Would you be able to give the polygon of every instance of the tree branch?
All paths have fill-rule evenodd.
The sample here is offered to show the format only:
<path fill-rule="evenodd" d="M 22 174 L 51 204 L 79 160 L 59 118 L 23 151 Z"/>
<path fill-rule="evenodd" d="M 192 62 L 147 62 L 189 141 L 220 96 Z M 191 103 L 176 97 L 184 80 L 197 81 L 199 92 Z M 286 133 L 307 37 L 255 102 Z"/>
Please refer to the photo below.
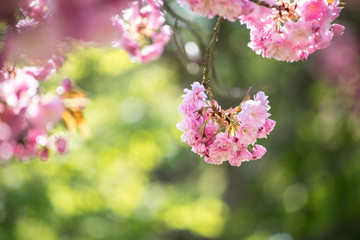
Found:
<path fill-rule="evenodd" d="M 254 3 L 260 6 L 266 7 L 268 8 L 272 8 L 276 9 L 280 11 L 282 10 L 286 10 L 287 9 L 283 6 L 274 4 L 273 5 L 263 0 L 249 0 L 249 1 Z"/>
<path fill-rule="evenodd" d="M 209 45 L 207 49 L 206 48 L 205 59 L 203 74 L 203 78 L 202 83 L 204 86 L 211 103 L 212 107 L 214 107 L 214 97 L 211 91 L 210 84 L 210 78 L 209 73 L 212 66 L 212 55 L 213 48 L 215 44 L 218 40 L 218 36 L 220 28 L 221 25 L 224 19 L 220 16 L 217 21 L 216 25 L 214 29 L 214 33 Z"/>

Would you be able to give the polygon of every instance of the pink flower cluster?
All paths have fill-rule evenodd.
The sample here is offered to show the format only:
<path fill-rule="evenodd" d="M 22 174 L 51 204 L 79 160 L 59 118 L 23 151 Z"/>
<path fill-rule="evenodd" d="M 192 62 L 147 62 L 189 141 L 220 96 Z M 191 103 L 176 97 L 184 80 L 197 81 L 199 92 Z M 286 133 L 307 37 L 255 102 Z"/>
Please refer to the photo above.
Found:
<path fill-rule="evenodd" d="M 241 15 L 245 15 L 249 13 L 249 10 L 252 10 L 252 3 L 246 0 L 177 0 L 181 6 L 189 6 L 190 10 L 200 15 L 205 16 L 211 18 L 217 15 L 222 17 L 230 21 L 234 21 L 238 20 Z"/>
<path fill-rule="evenodd" d="M 124 10 L 122 16 L 116 15 L 113 19 L 113 23 L 119 31 L 119 37 L 113 44 L 113 46 L 123 48 L 127 51 L 133 60 L 144 63 L 157 59 L 161 56 L 164 47 L 170 39 L 172 33 L 171 29 L 168 25 L 164 25 L 165 21 L 164 13 L 161 11 L 162 1 L 135 1 L 130 4 L 130 8 Z"/>
<path fill-rule="evenodd" d="M 344 30 L 343 26 L 336 24 L 332 25 L 332 21 L 338 17 L 341 10 L 339 6 L 339 0 L 329 3 L 325 0 L 300 0 L 296 1 L 284 0 L 278 2 L 271 0 L 270 3 L 274 4 L 276 3 L 285 10 L 279 10 L 264 8 L 263 7 L 255 9 L 249 14 L 241 17 L 241 22 L 246 24 L 250 31 L 250 40 L 249 47 L 254 50 L 257 54 L 262 54 L 263 57 L 289 62 L 302 60 L 303 61 L 307 60 L 308 55 L 319 49 L 327 48 L 334 34 L 341 35 Z"/>
<path fill-rule="evenodd" d="M 266 150 L 263 146 L 256 144 L 258 138 L 266 138 L 268 134 L 272 131 L 276 122 L 268 118 L 270 115 L 268 112 L 270 108 L 268 98 L 263 92 L 259 92 L 255 95 L 253 100 L 244 100 L 241 105 L 234 109 L 222 110 L 215 100 L 212 101 L 207 99 L 204 86 L 196 82 L 192 84 L 192 90 L 185 89 L 185 95 L 183 95 L 184 100 L 178 109 L 184 115 L 184 120 L 177 124 L 177 128 L 184 132 L 181 138 L 181 140 L 191 146 L 193 151 L 201 156 L 205 156 L 205 161 L 212 164 L 221 164 L 225 161 L 229 161 L 232 166 L 240 166 L 242 162 L 261 158 L 265 154 Z"/>
<path fill-rule="evenodd" d="M 4 66 L 9 58 L 18 59 L 20 55 L 30 62 L 34 60 L 46 61 L 54 55 L 63 55 L 72 50 L 75 40 L 83 45 L 100 46 L 113 46 L 124 48 L 132 58 L 141 62 L 148 62 L 157 58 L 162 54 L 164 48 L 171 36 L 171 27 L 164 25 L 165 19 L 164 14 L 161 10 L 163 0 L 146 0 L 142 1 L 132 0 L 113 0 L 109 1 L 87 0 L 68 1 L 56 0 L 15 0 L 10 5 L 10 0 L 6 0 L 9 7 L 0 11 L 0 21 L 4 21 L 8 28 L 4 35 L 4 46 L 0 51 L 0 67 Z M 25 18 L 19 19 L 17 12 L 21 11 Z"/>
<path fill-rule="evenodd" d="M 241 23 L 246 25 L 250 30 L 250 40 L 249 47 L 262 56 L 268 58 L 273 58 L 280 61 L 287 61 L 291 62 L 300 60 L 305 61 L 308 57 L 308 55 L 319 49 L 327 48 L 334 34 L 342 35 L 344 28 L 342 25 L 332 23 L 339 15 L 341 9 L 339 0 L 330 1 L 324 0 L 266 0 L 267 3 L 273 6 L 277 6 L 279 9 L 263 7 L 251 2 L 247 0 L 232 0 L 228 1 L 218 0 L 177 0 L 182 5 L 188 5 L 192 11 L 200 15 L 211 17 L 218 15 L 232 21 L 240 19 Z"/>
<path fill-rule="evenodd" d="M 51 4 L 50 0 L 20 0 L 19 3 L 20 8 L 23 13 L 26 17 L 32 18 L 36 20 L 41 20 L 46 18 L 50 13 Z"/>
<path fill-rule="evenodd" d="M 93 45 L 110 45 L 116 36 L 116 30 L 112 25 L 111 17 L 126 7 L 129 0 L 100 1 L 96 0 L 62 1 L 58 0 L 14 0 L 11 5 L 12 7 L 7 9 L 4 17 L 0 15 L 0 21 L 3 20 L 8 28 L 4 35 L 4 46 L 0 52 L 0 67 L 4 66 L 9 58 L 19 59 L 19 55 L 30 62 L 37 60 L 45 61 L 55 55 L 59 55 L 60 50 L 64 55 L 70 48 L 74 40 Z M 18 18 L 20 10 L 25 18 Z"/>
<path fill-rule="evenodd" d="M 14 157 L 22 161 L 28 160 L 31 158 L 38 157 L 43 160 L 47 159 L 49 155 L 49 149 L 53 149 L 60 154 L 64 153 L 66 149 L 66 141 L 62 137 L 49 134 L 52 129 L 61 119 L 64 108 L 63 102 L 61 98 L 55 95 L 48 94 L 44 95 L 40 94 L 39 80 L 45 80 L 53 71 L 53 65 L 49 62 L 43 67 L 25 67 L 22 69 L 9 69 L 0 71 L 0 161 L 6 161 Z"/>
<path fill-rule="evenodd" d="M 61 154 L 66 151 L 66 140 L 51 133 L 52 129 L 62 119 L 69 131 L 77 130 L 86 136 L 90 135 L 90 130 L 81 111 L 86 107 L 87 97 L 79 91 L 72 88 L 70 81 L 65 81 L 58 89 L 58 95 L 42 93 L 39 82 L 45 80 L 65 62 L 65 54 L 74 49 L 74 41 L 86 46 L 108 46 L 113 44 L 128 51 L 133 59 L 143 62 L 148 62 L 157 58 L 162 54 L 165 45 L 171 37 L 171 31 L 169 26 L 164 25 L 165 19 L 164 14 L 160 10 L 163 4 L 162 0 L 146 0 L 142 1 L 118 0 L 105 1 L 91 0 L 64 1 L 59 0 L 6 0 L 5 7 L 0 9 L 0 23 L 4 23 L 7 28 L 3 33 L 2 37 L 4 41 L 0 50 L 0 84 L 0 161 L 6 161 L 13 157 L 23 161 L 33 158 L 38 157 L 44 160 L 48 158 L 50 148 Z M 26 62 L 31 65 L 21 69 L 14 67 L 10 68 L 6 66 L 13 62 Z M 43 67 L 31 66 L 35 63 L 42 63 Z M 124 10 L 122 16 L 117 15 Z M 19 11 L 23 14 L 21 18 Z"/>

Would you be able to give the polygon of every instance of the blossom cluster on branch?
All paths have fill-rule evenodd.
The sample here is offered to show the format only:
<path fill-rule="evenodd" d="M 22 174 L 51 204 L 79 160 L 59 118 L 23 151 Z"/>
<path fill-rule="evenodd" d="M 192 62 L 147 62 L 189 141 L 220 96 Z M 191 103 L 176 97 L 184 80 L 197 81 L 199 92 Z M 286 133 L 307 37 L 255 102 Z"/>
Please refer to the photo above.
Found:
<path fill-rule="evenodd" d="M 185 89 L 184 99 L 182 103 L 179 107 L 179 111 L 183 114 L 184 120 L 178 123 L 177 127 L 184 132 L 181 138 L 181 140 L 191 146 L 193 152 L 205 157 L 205 161 L 212 164 L 221 164 L 226 161 L 235 166 L 239 166 L 244 161 L 259 159 L 265 154 L 266 150 L 262 145 L 256 144 L 257 139 L 264 138 L 274 129 L 275 121 L 269 119 L 270 114 L 268 112 L 270 108 L 268 98 L 263 92 L 259 92 L 255 95 L 253 100 L 246 98 L 240 105 L 233 109 L 223 110 L 215 100 L 211 101 L 207 99 L 206 90 L 202 84 L 196 82 L 192 84 L 192 90 Z"/>
<path fill-rule="evenodd" d="M 118 39 L 113 43 L 113 46 L 123 48 L 129 53 L 130 57 L 136 61 L 144 63 L 151 61 L 160 57 L 163 51 L 164 47 L 170 39 L 172 33 L 171 29 L 168 25 L 164 25 L 165 21 L 164 13 L 161 10 L 162 2 L 150 2 L 147 4 L 142 4 L 141 2 L 135 1 L 130 4 L 130 8 L 126 9 L 121 16 L 117 14 L 113 19 L 113 23 L 119 30 L 120 34 Z"/>
<path fill-rule="evenodd" d="M 162 2 L 153 0 L 145 1 L 115 0 L 88 0 L 72 1 L 50 0 L 17 0 L 19 9 L 9 9 L 7 14 L 0 14 L 0 20 L 7 21 L 8 27 L 4 33 L 4 46 L 0 52 L 0 67 L 4 64 L 9 57 L 17 59 L 22 56 L 31 60 L 47 60 L 54 54 L 58 55 L 73 50 L 73 45 L 79 44 L 104 47 L 113 46 L 122 48 L 129 52 L 132 58 L 141 62 L 146 62 L 158 58 L 161 54 L 171 35 L 171 30 L 169 26 L 164 26 L 165 20 L 164 14 L 161 10 Z M 19 21 L 17 16 L 19 14 L 23 16 Z"/>
<path fill-rule="evenodd" d="M 38 157 L 43 160 L 47 159 L 49 155 L 49 149 L 52 149 L 61 154 L 66 151 L 66 140 L 59 135 L 51 134 L 51 131 L 57 123 L 61 120 L 64 109 L 64 105 L 61 97 L 54 94 L 41 94 L 39 81 L 46 80 L 47 77 L 55 71 L 55 64 L 51 61 L 42 68 L 32 67 L 16 68 L 0 71 L 0 160 L 7 161 L 13 156 L 22 161 L 28 160 L 35 157 Z"/>
<path fill-rule="evenodd" d="M 254 0 L 232 0 L 228 1 L 216 0 L 177 0 L 180 4 L 189 6 L 192 11 L 201 15 L 211 17 L 217 15 L 231 21 L 239 21 L 250 29 L 250 40 L 249 47 L 257 53 L 267 58 L 273 58 L 280 61 L 286 61 L 290 62 L 302 60 L 303 61 L 307 60 L 308 55 L 319 49 L 327 47 L 334 34 L 342 35 L 344 28 L 342 25 L 332 23 L 339 15 L 341 9 L 339 0 L 267 0 L 266 2 Z"/>

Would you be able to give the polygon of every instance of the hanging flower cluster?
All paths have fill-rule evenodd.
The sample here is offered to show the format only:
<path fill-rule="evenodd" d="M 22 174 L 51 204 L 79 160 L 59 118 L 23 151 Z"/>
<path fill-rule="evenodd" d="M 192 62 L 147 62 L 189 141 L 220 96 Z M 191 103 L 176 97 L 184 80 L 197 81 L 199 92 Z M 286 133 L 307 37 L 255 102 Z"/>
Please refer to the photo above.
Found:
<path fill-rule="evenodd" d="M 130 4 L 130 8 L 124 10 L 122 16 L 116 15 L 113 19 L 114 26 L 116 26 L 120 32 L 119 37 L 113 44 L 114 47 L 124 48 L 135 61 L 145 63 L 156 59 L 160 57 L 163 51 L 164 47 L 170 39 L 172 31 L 168 25 L 164 25 L 165 21 L 164 13 L 161 10 L 162 2 L 149 2 L 147 3 L 136 1 Z"/>
<path fill-rule="evenodd" d="M 14 0 L 13 5 L 18 6 L 24 18 L 17 19 L 17 8 L 8 8 L 4 15 L 0 11 L 0 21 L 7 21 L 9 27 L 4 36 L 4 46 L 0 51 L 0 67 L 4 65 L 8 58 L 16 58 L 21 55 L 28 59 L 45 61 L 55 55 L 65 54 L 73 49 L 74 42 L 87 46 L 114 46 L 127 50 L 132 59 L 139 62 L 147 62 L 157 59 L 162 53 L 164 48 L 171 36 L 171 28 L 165 24 L 165 18 L 161 8 L 163 4 L 162 0 L 146 0 L 138 1 L 122 0 L 100 1 L 96 0 L 78 1 L 44 0 Z"/>
<path fill-rule="evenodd" d="M 246 0 L 177 0 L 181 6 L 189 6 L 190 10 L 200 15 L 205 16 L 211 18 L 215 16 L 220 16 L 230 21 L 235 21 L 239 19 L 239 16 L 246 15 L 250 13 L 253 10 L 254 4 Z"/>
<path fill-rule="evenodd" d="M 39 80 L 45 80 L 54 70 L 55 65 L 50 61 L 43 67 L 25 67 L 21 69 L 17 68 L 8 69 L 0 71 L 0 162 L 8 160 L 14 156 L 21 161 L 25 161 L 35 157 L 45 160 L 49 157 L 49 148 L 63 155 L 66 150 L 66 140 L 60 136 L 51 134 L 51 130 L 61 120 L 64 107 L 62 99 L 58 96 L 54 94 L 41 94 Z"/>
<path fill-rule="evenodd" d="M 344 28 L 342 25 L 332 23 L 339 15 L 341 9 L 339 0 L 270 0 L 260 3 L 260 5 L 266 3 L 267 8 L 251 2 L 261 2 L 256 0 L 252 1 L 244 0 L 221 1 L 217 0 L 178 0 L 181 5 L 185 3 L 190 6 L 191 10 L 201 15 L 211 17 L 218 15 L 226 19 L 234 21 L 240 19 L 241 23 L 246 25 L 250 30 L 250 40 L 249 47 L 262 56 L 268 58 L 273 58 L 280 61 L 287 61 L 291 62 L 300 60 L 305 61 L 310 53 L 328 46 L 334 34 L 342 35 Z"/>
<path fill-rule="evenodd" d="M 281 10 L 263 8 L 253 12 L 248 15 L 241 17 L 241 22 L 246 24 L 250 31 L 250 40 L 249 47 L 254 50 L 257 54 L 262 54 L 263 57 L 289 62 L 301 60 L 303 61 L 307 60 L 308 55 L 319 49 L 327 47 L 332 39 L 334 34 L 343 35 L 344 27 L 338 24 L 331 24 L 339 15 L 341 9 L 339 6 L 339 0 L 333 1 L 329 3 L 325 0 L 300 0 L 296 1 L 284 0 L 278 2 L 271 1 L 277 4 Z"/>
<path fill-rule="evenodd" d="M 208 100 L 203 85 L 196 82 L 192 84 L 192 90 L 186 88 L 183 103 L 179 106 L 179 110 L 183 115 L 185 119 L 177 124 L 178 129 L 184 132 L 181 138 L 181 140 L 191 146 L 193 152 L 205 157 L 205 161 L 212 164 L 221 164 L 226 161 L 235 166 L 240 166 L 243 161 L 248 161 L 261 158 L 265 154 L 266 150 L 263 146 L 256 144 L 258 138 L 266 138 L 268 134 L 272 131 L 275 125 L 275 121 L 269 119 L 270 114 L 268 112 L 270 108 L 268 98 L 263 92 L 259 92 L 255 95 L 253 100 L 246 98 L 239 106 L 234 109 L 222 110 L 215 100 Z"/>

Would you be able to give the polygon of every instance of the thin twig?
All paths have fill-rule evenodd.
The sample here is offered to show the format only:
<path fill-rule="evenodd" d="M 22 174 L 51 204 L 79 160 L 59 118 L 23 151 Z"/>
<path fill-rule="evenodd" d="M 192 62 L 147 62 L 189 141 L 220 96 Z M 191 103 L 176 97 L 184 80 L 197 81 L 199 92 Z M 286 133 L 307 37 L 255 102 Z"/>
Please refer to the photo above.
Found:
<path fill-rule="evenodd" d="M 263 0 L 248 0 L 258 5 L 269 8 L 273 8 L 279 10 L 279 11 L 282 10 L 286 10 L 286 8 L 282 6 L 274 4 L 270 4 L 267 2 Z"/>
<path fill-rule="evenodd" d="M 214 33 L 209 45 L 207 49 L 206 50 L 204 67 L 202 84 L 203 84 L 206 90 L 208 96 L 210 100 L 212 106 L 214 106 L 214 97 L 211 91 L 210 84 L 210 79 L 209 72 L 212 66 L 212 54 L 213 48 L 215 44 L 218 40 L 218 36 L 221 24 L 222 23 L 224 19 L 220 16 L 217 21 L 216 25 L 214 29 Z"/>

